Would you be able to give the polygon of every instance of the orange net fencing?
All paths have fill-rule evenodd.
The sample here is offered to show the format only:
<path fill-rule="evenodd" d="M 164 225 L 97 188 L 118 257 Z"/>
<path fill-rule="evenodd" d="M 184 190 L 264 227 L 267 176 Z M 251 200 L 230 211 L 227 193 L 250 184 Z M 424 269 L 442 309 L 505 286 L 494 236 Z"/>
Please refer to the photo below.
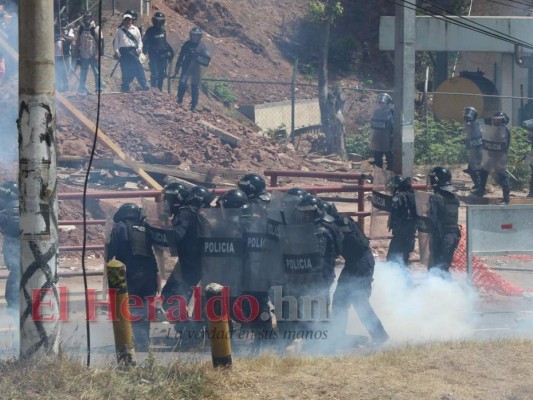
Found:
<path fill-rule="evenodd" d="M 522 296 L 528 291 L 515 285 L 493 271 L 481 260 L 477 257 L 473 257 L 472 264 L 472 281 L 475 286 L 487 293 L 492 294 L 497 294 L 507 296 Z M 461 226 L 461 238 L 458 246 L 454 254 L 451 270 L 466 272 L 467 266 L 466 232 L 463 226 Z M 519 255 L 512 258 L 523 260 L 531 259 L 531 256 L 525 256 Z"/>

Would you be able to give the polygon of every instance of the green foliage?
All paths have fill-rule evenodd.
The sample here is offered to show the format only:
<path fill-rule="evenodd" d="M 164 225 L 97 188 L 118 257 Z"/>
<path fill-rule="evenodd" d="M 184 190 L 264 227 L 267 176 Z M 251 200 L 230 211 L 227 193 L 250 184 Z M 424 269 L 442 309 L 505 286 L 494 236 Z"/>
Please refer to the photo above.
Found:
<path fill-rule="evenodd" d="M 314 80 L 315 76 L 315 71 L 313 65 L 309 63 L 299 63 L 298 65 L 298 69 L 303 76 L 306 81 L 311 82 Z"/>
<path fill-rule="evenodd" d="M 202 85 L 204 92 L 213 94 L 216 98 L 224 103 L 228 107 L 235 102 L 236 96 L 234 92 L 227 82 L 219 81 L 216 82 L 203 80 Z"/>
<path fill-rule="evenodd" d="M 519 127 L 513 127 L 511 131 L 511 144 L 508 153 L 509 158 L 508 163 L 508 170 L 517 180 L 510 178 L 511 188 L 515 190 L 524 188 L 529 182 L 531 172 L 528 161 L 526 159 L 531 149 L 531 144 L 527 143 L 528 135 L 527 131 Z"/>
<path fill-rule="evenodd" d="M 372 154 L 371 145 L 370 147 L 371 132 L 370 125 L 366 123 L 359 131 L 347 133 L 345 138 L 346 144 L 346 152 L 359 154 L 365 159 L 370 158 Z"/>
<path fill-rule="evenodd" d="M 330 0 L 311 0 L 309 3 L 309 11 L 311 20 L 315 23 L 319 24 L 327 22 L 332 22 L 343 14 L 344 9 L 340 1 Z"/>
<path fill-rule="evenodd" d="M 467 162 L 467 153 L 461 124 L 455 122 L 437 121 L 429 117 L 427 124 L 423 121 L 415 121 L 415 164 L 423 165 L 428 164 L 458 164 Z"/>

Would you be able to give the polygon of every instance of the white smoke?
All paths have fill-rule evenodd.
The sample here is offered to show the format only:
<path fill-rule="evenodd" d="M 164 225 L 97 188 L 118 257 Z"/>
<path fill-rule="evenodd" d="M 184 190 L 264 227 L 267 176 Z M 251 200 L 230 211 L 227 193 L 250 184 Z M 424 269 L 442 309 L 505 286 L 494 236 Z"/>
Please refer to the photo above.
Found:
<path fill-rule="evenodd" d="M 473 334 L 476 323 L 475 307 L 477 299 L 476 291 L 466 283 L 464 275 L 453 275 L 452 279 L 445 279 L 440 276 L 425 271 L 415 272 L 408 272 L 395 263 L 376 262 L 371 303 L 390 337 L 390 344 L 426 342 L 463 339 L 467 338 Z M 355 327 L 354 317 L 348 325 L 348 332 L 353 331 Z"/>

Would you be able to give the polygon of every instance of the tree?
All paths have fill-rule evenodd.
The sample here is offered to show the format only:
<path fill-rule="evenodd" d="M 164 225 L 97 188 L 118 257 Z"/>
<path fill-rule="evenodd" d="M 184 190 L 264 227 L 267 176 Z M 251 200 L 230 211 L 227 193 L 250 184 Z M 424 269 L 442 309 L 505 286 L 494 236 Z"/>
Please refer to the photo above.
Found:
<path fill-rule="evenodd" d="M 334 153 L 343 157 L 345 156 L 344 125 L 344 120 L 342 116 L 342 107 L 344 103 L 342 92 L 339 87 L 331 95 L 328 90 L 328 60 L 330 33 L 332 23 L 343 14 L 343 8 L 340 1 L 336 0 L 310 0 L 309 7 L 311 19 L 319 28 L 319 63 L 320 65 L 318 73 L 319 95 L 319 102 L 322 126 L 326 137 L 326 148 L 328 153 Z"/>

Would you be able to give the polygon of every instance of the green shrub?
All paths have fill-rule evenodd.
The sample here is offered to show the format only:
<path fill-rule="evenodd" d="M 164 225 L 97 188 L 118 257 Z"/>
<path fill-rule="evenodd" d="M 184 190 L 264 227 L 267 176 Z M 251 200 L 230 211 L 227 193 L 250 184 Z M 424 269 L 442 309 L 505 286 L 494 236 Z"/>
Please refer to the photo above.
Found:
<path fill-rule="evenodd" d="M 461 124 L 455 122 L 439 121 L 429 118 L 427 123 L 424 121 L 415 121 L 415 164 L 420 165 L 447 164 L 445 165 L 467 163 L 467 153 Z"/>
<path fill-rule="evenodd" d="M 235 102 L 236 96 L 234 92 L 227 82 L 221 81 L 210 81 L 202 80 L 202 87 L 205 93 L 211 94 L 220 101 L 224 103 L 224 105 L 228 107 Z"/>
<path fill-rule="evenodd" d="M 372 151 L 370 146 L 371 132 L 370 125 L 366 123 L 359 131 L 347 133 L 345 139 L 346 145 L 346 149 L 347 153 L 353 153 L 360 154 L 364 159 L 372 157 Z"/>
<path fill-rule="evenodd" d="M 531 174 L 529 164 L 526 158 L 530 151 L 531 147 L 527 140 L 528 139 L 528 135 L 527 131 L 519 127 L 513 127 L 511 131 L 511 145 L 508 154 L 509 158 L 508 165 L 508 171 L 517 179 L 510 178 L 511 188 L 515 190 L 523 189 L 529 182 Z"/>

